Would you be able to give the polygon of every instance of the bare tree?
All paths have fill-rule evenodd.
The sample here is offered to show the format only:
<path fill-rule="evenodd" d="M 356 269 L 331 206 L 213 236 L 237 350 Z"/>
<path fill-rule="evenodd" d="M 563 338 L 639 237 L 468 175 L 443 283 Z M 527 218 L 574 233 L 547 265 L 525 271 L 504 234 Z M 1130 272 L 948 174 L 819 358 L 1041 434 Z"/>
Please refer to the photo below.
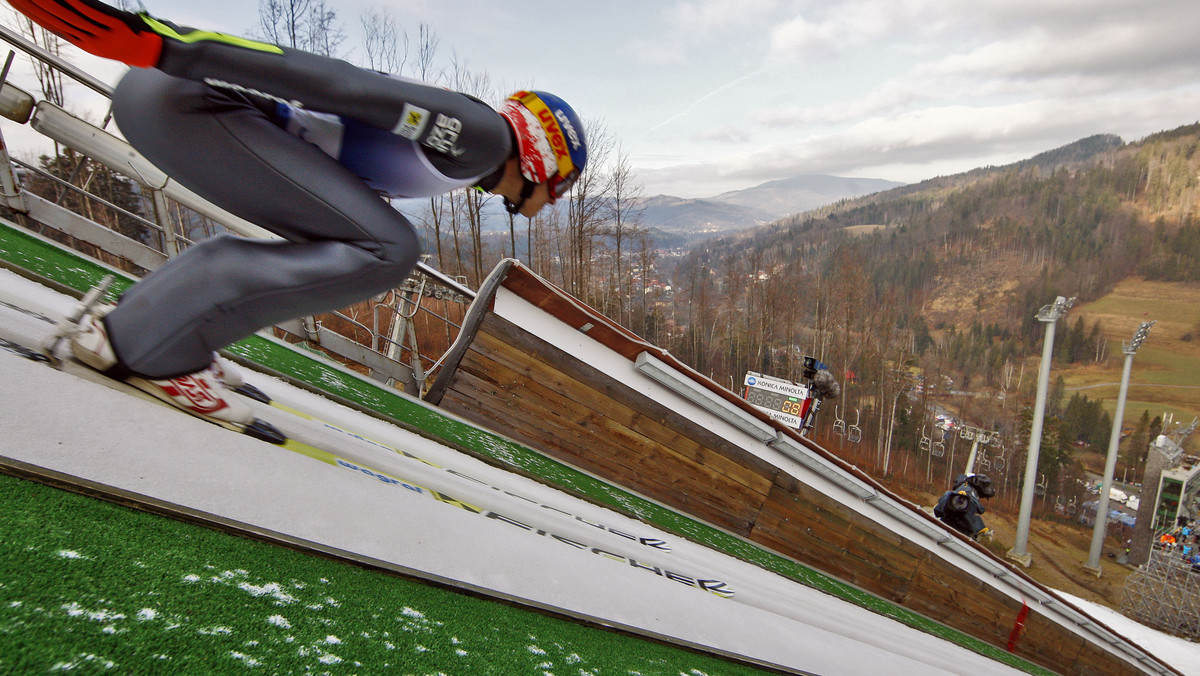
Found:
<path fill-rule="evenodd" d="M 408 51 L 408 34 L 397 27 L 395 20 L 388 9 L 380 10 L 372 9 L 361 17 L 363 32 L 363 45 L 366 56 L 367 67 L 385 73 L 400 73 L 407 59 Z"/>
<path fill-rule="evenodd" d="M 482 237 L 484 221 L 483 209 L 489 198 L 487 194 L 474 190 L 466 189 L 462 203 L 464 208 L 461 215 L 465 219 L 469 234 L 471 267 L 472 269 L 471 282 L 477 284 L 483 280 L 486 257 Z M 456 91 L 471 95 L 481 100 L 490 100 L 496 96 L 487 72 L 472 72 L 466 62 L 453 55 L 451 63 L 451 87 Z"/>
<path fill-rule="evenodd" d="M 631 314 L 630 299 L 632 280 L 629 276 L 629 267 L 625 263 L 626 256 L 630 257 L 629 244 L 641 231 L 640 218 L 644 208 L 641 200 L 642 188 L 634 179 L 627 154 L 618 145 L 615 161 L 611 170 L 611 199 L 604 205 L 613 244 L 614 279 L 619 307 L 621 311 L 620 322 L 628 327 Z"/>
<path fill-rule="evenodd" d="M 639 270 L 640 287 L 637 294 L 640 311 L 637 316 L 638 320 L 632 328 L 640 335 L 650 339 L 657 344 L 660 339 L 656 332 L 660 322 L 656 321 L 651 324 L 651 316 L 657 313 L 648 305 L 654 281 L 651 276 L 657 257 L 654 240 L 647 229 L 640 228 L 634 240 L 634 251 Z M 655 335 L 651 336 L 650 331 L 653 327 Z"/>
<path fill-rule="evenodd" d="M 345 34 L 337 20 L 336 12 L 327 5 L 325 0 L 259 0 L 259 22 L 253 36 L 274 44 L 300 49 L 327 56 L 335 56 L 338 48 L 345 41 Z"/>
<path fill-rule="evenodd" d="M 298 48 L 303 30 L 303 23 L 311 0 L 259 0 L 259 23 L 254 32 L 255 36 L 271 43 Z"/>
<path fill-rule="evenodd" d="M 429 217 L 426 221 L 427 225 L 432 226 L 432 235 L 439 269 L 446 270 L 447 257 L 443 247 L 444 230 L 449 224 L 447 216 L 452 215 L 454 210 L 449 196 L 444 194 L 431 197 L 427 206 Z M 423 23 L 419 26 L 414 68 L 414 76 L 421 81 L 434 82 L 437 78 L 437 72 L 434 68 L 439 39 L 429 24 Z"/>
<path fill-rule="evenodd" d="M 339 48 L 346 38 L 345 33 L 337 19 L 336 11 L 330 8 L 324 0 L 309 0 L 311 6 L 307 20 L 308 28 L 304 49 L 308 51 L 326 56 L 337 56 Z"/>
<path fill-rule="evenodd" d="M 436 54 L 440 44 L 440 39 L 429 23 L 421 23 L 418 28 L 418 39 L 415 69 L 415 77 L 425 82 L 434 83 L 441 79 L 442 72 L 434 68 Z"/>
<path fill-rule="evenodd" d="M 60 107 L 64 106 L 65 98 L 63 75 L 39 59 L 30 58 L 34 73 L 44 99 Z M 24 15 L 10 9 L 9 11 L 13 16 L 11 24 L 17 27 L 19 33 L 50 53 L 57 56 L 61 54 L 62 40 L 40 26 Z"/>
<path fill-rule="evenodd" d="M 611 194 L 611 174 L 603 171 L 595 171 L 596 167 L 604 166 L 614 146 L 614 140 L 601 120 L 584 121 L 585 135 L 588 140 L 588 162 L 592 170 L 584 171 L 570 193 L 567 202 L 567 229 L 569 252 L 564 264 L 566 268 L 567 291 L 587 301 L 591 301 L 592 255 L 603 224 L 602 207 Z"/>

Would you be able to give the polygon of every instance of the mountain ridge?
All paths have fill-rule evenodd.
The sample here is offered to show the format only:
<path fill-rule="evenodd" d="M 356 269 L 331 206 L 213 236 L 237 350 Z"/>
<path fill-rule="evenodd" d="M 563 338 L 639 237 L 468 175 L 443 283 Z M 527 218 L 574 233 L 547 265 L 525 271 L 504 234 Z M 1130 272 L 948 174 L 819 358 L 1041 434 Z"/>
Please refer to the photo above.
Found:
<path fill-rule="evenodd" d="M 768 224 L 790 216 L 844 200 L 904 186 L 901 182 L 870 178 L 851 178 L 825 175 L 803 174 L 793 177 L 774 180 L 742 190 L 730 191 L 708 198 L 684 198 L 662 194 L 641 199 L 641 223 L 655 233 L 660 245 L 668 247 L 687 244 Z"/>

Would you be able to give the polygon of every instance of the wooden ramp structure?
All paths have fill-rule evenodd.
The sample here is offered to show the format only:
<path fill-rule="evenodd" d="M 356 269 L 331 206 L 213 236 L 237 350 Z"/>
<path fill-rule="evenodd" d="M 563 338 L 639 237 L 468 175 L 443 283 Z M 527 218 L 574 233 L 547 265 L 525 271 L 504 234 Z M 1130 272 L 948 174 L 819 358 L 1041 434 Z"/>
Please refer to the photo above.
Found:
<path fill-rule="evenodd" d="M 887 490 L 870 477 L 786 426 L 780 425 L 738 397 L 531 272 L 515 260 L 502 262 L 480 288 L 463 328 L 426 400 L 491 430 L 846 583 L 883 601 L 913 612 L 1063 674 L 1132 674 L 1157 669 L 1141 650 L 1125 642 L 1017 569 Z"/>

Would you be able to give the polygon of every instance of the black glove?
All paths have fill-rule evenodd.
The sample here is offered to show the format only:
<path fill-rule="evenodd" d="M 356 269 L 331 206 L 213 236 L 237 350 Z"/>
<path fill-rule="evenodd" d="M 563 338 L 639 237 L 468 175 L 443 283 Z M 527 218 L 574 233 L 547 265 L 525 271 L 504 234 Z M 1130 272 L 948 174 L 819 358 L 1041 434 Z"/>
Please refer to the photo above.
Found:
<path fill-rule="evenodd" d="M 46 29 L 89 53 L 139 67 L 153 67 L 158 64 L 162 50 L 163 38 L 148 25 L 141 15 L 123 11 L 94 0 L 8 0 L 12 6 Z"/>

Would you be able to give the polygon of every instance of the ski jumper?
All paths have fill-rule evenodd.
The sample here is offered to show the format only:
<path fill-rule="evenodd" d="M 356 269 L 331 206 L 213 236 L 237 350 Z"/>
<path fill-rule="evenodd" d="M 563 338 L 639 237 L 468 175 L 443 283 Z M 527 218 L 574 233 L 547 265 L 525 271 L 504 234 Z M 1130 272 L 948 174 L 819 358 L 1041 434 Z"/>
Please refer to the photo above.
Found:
<path fill-rule="evenodd" d="M 287 48 L 179 27 L 141 15 L 165 39 L 155 68 L 133 68 L 122 78 L 113 95 L 113 115 L 122 133 L 135 148 L 170 177 L 216 205 L 283 238 L 282 242 L 219 235 L 191 247 L 130 288 L 104 320 L 120 364 L 137 375 L 164 379 L 204 369 L 212 360 L 213 352 L 262 328 L 287 319 L 337 309 L 397 286 L 413 268 L 420 252 L 416 229 L 380 196 L 425 197 L 476 184 L 502 169 L 514 143 L 508 125 L 495 110 L 473 97 L 417 82 L 383 75 L 342 61 Z"/>

